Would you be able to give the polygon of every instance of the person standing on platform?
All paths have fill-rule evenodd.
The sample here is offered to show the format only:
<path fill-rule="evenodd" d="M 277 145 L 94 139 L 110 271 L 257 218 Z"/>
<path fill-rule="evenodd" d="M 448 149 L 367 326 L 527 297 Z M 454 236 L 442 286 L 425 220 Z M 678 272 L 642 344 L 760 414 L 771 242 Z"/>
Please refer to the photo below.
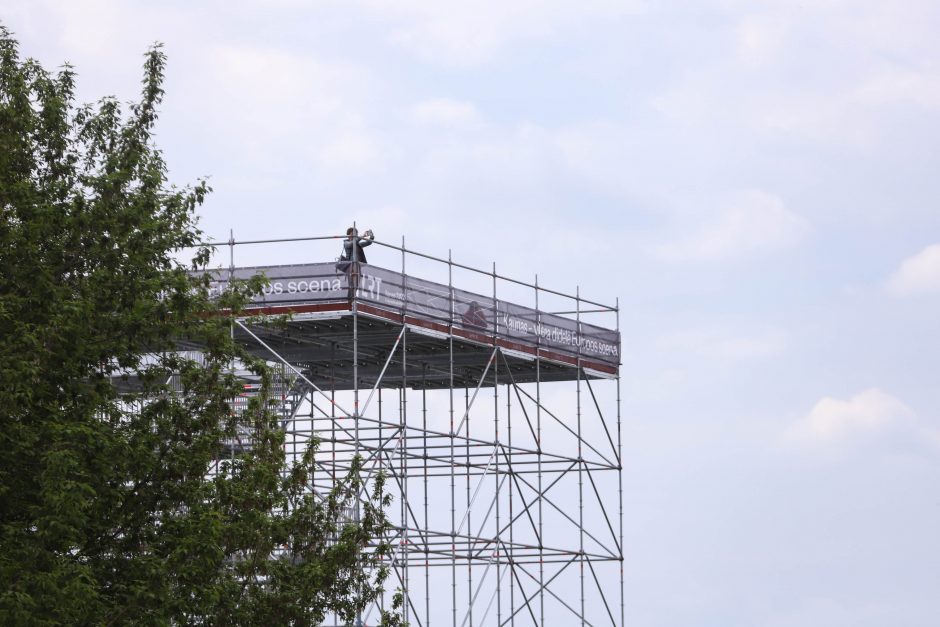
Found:
<path fill-rule="evenodd" d="M 336 268 L 345 273 L 347 278 L 348 292 L 348 298 L 351 303 L 358 289 L 361 272 L 360 264 L 367 262 L 363 249 L 374 241 L 374 235 L 371 229 L 366 231 L 363 237 L 359 237 L 355 227 L 350 227 L 346 233 L 347 237 L 343 242 L 343 251 Z"/>

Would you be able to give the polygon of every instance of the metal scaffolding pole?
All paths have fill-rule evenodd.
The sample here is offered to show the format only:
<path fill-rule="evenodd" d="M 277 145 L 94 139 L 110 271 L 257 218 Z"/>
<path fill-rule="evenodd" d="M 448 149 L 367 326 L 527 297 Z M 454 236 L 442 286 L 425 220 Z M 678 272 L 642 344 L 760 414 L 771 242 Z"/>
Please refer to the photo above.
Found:
<path fill-rule="evenodd" d="M 502 576 L 501 564 L 502 560 L 500 538 L 500 489 L 501 483 L 499 459 L 499 416 L 500 412 L 499 401 L 499 362 L 495 360 L 493 366 L 493 391 L 494 407 L 493 412 L 494 429 L 493 450 L 495 465 L 494 480 L 495 520 L 496 534 L 494 547 L 496 559 L 496 576 L 497 582 L 495 592 L 497 624 L 502 622 L 502 601 L 500 583 Z M 498 333 L 498 321 L 499 313 L 497 295 L 497 282 L 496 265 L 494 260 L 492 267 L 492 282 L 494 311 L 492 332 L 495 346 Z"/>

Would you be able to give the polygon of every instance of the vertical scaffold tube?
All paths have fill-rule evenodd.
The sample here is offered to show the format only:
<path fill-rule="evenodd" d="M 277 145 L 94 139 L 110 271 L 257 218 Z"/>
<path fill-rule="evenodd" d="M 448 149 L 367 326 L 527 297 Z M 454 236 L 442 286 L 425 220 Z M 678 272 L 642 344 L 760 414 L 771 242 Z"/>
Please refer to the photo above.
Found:
<path fill-rule="evenodd" d="M 428 366 L 425 362 L 422 371 L 422 391 L 421 395 L 422 403 L 422 454 L 424 470 L 423 488 L 424 522 L 424 535 L 423 542 L 424 546 L 425 586 L 425 624 L 429 624 L 430 618 L 430 572 L 428 536 L 429 524 L 428 483 L 428 460 L 427 437 L 427 370 Z"/>
<path fill-rule="evenodd" d="M 580 604 L 581 624 L 585 625 L 584 563 L 585 559 L 584 547 L 583 492 L 583 478 L 582 433 L 581 394 L 581 376 L 582 372 L 581 345 L 578 341 L 577 352 L 576 406 L 578 449 L 578 510 L 580 566 L 579 580 L 580 586 Z M 580 338 L 582 333 L 581 324 L 580 285 L 576 287 L 576 303 L 577 337 Z"/>
<path fill-rule="evenodd" d="M 358 288 L 360 268 L 358 256 L 358 233 L 354 224 L 353 229 L 352 256 L 353 260 L 352 271 L 349 276 L 349 281 L 355 276 L 355 290 L 350 290 L 350 305 L 352 309 L 353 331 L 353 389 L 354 397 L 353 410 L 354 430 L 354 456 L 360 455 L 359 415 L 359 383 L 358 368 L 359 364 L 358 345 Z M 357 497 L 354 507 L 354 520 L 357 524 L 361 519 L 360 502 Z M 359 611 L 358 622 L 362 624 L 362 615 Z"/>
<path fill-rule="evenodd" d="M 336 431 L 335 427 L 336 423 L 336 384 L 335 375 L 336 353 L 336 343 L 331 341 L 331 376 L 330 380 L 331 384 L 330 391 L 330 418 L 331 439 L 331 447 L 332 475 L 333 485 L 335 485 L 337 480 L 337 452 Z"/>
<path fill-rule="evenodd" d="M 457 562 L 456 537 L 455 485 L 456 467 L 455 446 L 454 399 L 453 395 L 454 389 L 454 327 L 455 309 L 454 298 L 452 252 L 448 249 L 448 287 L 450 314 L 449 318 L 448 361 L 449 390 L 450 450 L 450 491 L 451 513 L 451 567 L 452 589 L 452 627 L 457 627 L 457 613 L 456 566 Z"/>
<path fill-rule="evenodd" d="M 619 509 L 619 517 L 620 569 L 620 613 L 621 625 L 625 624 L 624 557 L 623 528 L 624 511 L 623 504 L 623 468 L 621 414 L 621 397 L 620 376 L 618 367 L 616 378 L 616 400 L 618 475 Z M 620 319 L 619 296 L 616 300 L 616 329 L 619 337 L 620 329 Z"/>
<path fill-rule="evenodd" d="M 403 577 L 404 619 L 407 624 L 410 616 L 409 575 L 409 539 L 407 514 L 409 509 L 408 497 L 407 444 L 407 354 L 408 333 L 405 313 L 408 300 L 408 284 L 405 263 L 405 237 L 402 235 L 401 258 L 402 262 L 401 269 L 403 282 L 402 324 L 404 328 L 402 336 L 402 373 L 399 436 L 402 440 L 399 447 L 401 495 L 401 515 L 403 558 Z"/>
<path fill-rule="evenodd" d="M 472 535 L 471 512 L 471 468 L 470 445 L 470 427 L 469 410 L 470 404 L 469 391 L 469 387 L 465 387 L 465 396 L 466 436 L 465 442 L 466 456 L 466 512 L 465 519 L 466 523 L 467 565 L 467 600 L 468 604 L 467 615 L 470 627 L 473 625 L 473 587 L 472 564 L 472 548 L 471 539 Z"/>
<path fill-rule="evenodd" d="M 537 498 L 539 566 L 539 619 L 541 627 L 545 626 L 544 589 L 544 547 L 543 524 L 543 495 L 541 420 L 541 334 L 536 334 L 536 428 L 537 462 L 537 476 L 538 494 Z M 534 283 L 536 316 L 537 326 L 541 328 L 541 316 L 538 281 L 538 277 L 536 273 Z"/>
<path fill-rule="evenodd" d="M 509 603 L 510 623 L 515 626 L 515 593 L 514 580 L 515 576 L 514 551 L 514 527 L 512 523 L 514 519 L 513 486 L 515 479 L 512 459 L 513 453 L 512 436 L 511 395 L 511 377 L 510 383 L 506 383 L 506 418 L 507 440 L 507 471 L 509 476 L 508 487 L 508 517 L 510 521 L 509 528 L 509 544 L 511 552 L 506 554 L 507 566 L 510 570 L 509 585 L 510 602 Z"/>
<path fill-rule="evenodd" d="M 354 289 L 350 289 L 350 305 L 352 309 L 353 327 L 353 385 L 354 399 L 353 408 L 354 430 L 354 444 L 355 454 L 358 455 L 360 451 L 359 422 L 359 385 L 358 368 L 359 364 L 358 345 L 358 287 L 359 279 L 358 275 L 360 271 L 358 255 L 358 234 L 354 221 L 353 230 L 353 240 L 351 248 L 353 260 L 352 271 L 349 275 L 348 280 L 353 281 L 353 277 L 356 276 Z M 355 520 L 359 521 L 359 504 L 357 500 Z"/>
<path fill-rule="evenodd" d="M 494 353 L 493 376 L 494 418 L 494 435 L 493 439 L 495 519 L 495 527 L 496 531 L 495 544 L 496 578 L 496 605 L 497 625 L 502 624 L 502 600 L 500 583 L 502 576 L 502 566 L 504 553 L 501 541 L 500 492 L 500 471 L 499 448 L 500 437 L 499 430 L 499 376 L 498 372 L 499 366 L 498 354 Z M 499 351 L 497 339 L 498 333 L 499 308 L 497 297 L 497 280 L 495 260 L 492 265 L 493 310 L 493 344 L 497 352 Z"/>

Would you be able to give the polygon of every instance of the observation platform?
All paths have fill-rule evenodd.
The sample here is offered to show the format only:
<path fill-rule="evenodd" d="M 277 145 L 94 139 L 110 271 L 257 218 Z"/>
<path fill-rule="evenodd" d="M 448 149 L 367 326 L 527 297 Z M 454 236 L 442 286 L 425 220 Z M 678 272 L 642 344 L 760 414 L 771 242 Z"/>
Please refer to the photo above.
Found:
<path fill-rule="evenodd" d="M 543 311 L 363 263 L 356 289 L 350 289 L 350 277 L 333 262 L 292 265 L 242 267 L 212 271 L 211 291 L 224 291 L 231 278 L 244 279 L 263 273 L 271 283 L 253 300 L 242 321 L 248 328 L 235 327 L 236 338 L 257 355 L 270 360 L 272 351 L 299 369 L 318 387 L 338 390 L 378 386 L 389 388 L 458 388 L 510 383 L 565 381 L 580 378 L 616 378 L 620 360 L 620 332 L 585 322 L 579 319 Z M 291 314 L 285 325 L 248 324 L 247 316 Z"/>

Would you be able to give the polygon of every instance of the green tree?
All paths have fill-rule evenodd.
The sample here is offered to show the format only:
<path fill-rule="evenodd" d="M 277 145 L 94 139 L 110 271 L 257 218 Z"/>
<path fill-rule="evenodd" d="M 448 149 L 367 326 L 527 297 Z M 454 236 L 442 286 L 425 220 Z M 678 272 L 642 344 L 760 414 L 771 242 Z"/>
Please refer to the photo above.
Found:
<path fill-rule="evenodd" d="M 202 245 L 195 212 L 209 191 L 204 181 L 185 189 L 169 186 L 162 154 L 152 143 L 161 98 L 165 57 L 158 46 L 146 53 L 141 99 L 124 110 L 113 97 L 83 107 L 74 104 L 74 72 L 67 65 L 53 75 L 31 59 L 20 60 L 16 39 L 0 25 L 0 527 L 0 624 L 312 624 L 334 611 L 348 623 L 381 592 L 391 546 L 381 541 L 388 529 L 381 478 L 366 489 L 356 467 L 331 493 L 314 496 L 310 489 L 314 446 L 295 465 L 286 463 L 276 417 L 267 401 L 273 371 L 231 340 L 229 319 L 261 285 L 259 277 L 211 301 L 206 281 L 176 259 L 185 251 L 193 253 L 192 268 L 206 266 L 212 250 Z M 261 392 L 242 413 L 231 406 L 243 383 L 232 371 L 236 362 L 261 378 Z M 223 461 L 224 442 L 246 426 L 251 430 L 251 447 Z M 181 337 L 202 347 L 199 357 L 176 350 Z M 344 522 L 344 510 L 361 499 L 359 522 Z M 382 621 L 397 625 L 401 616 L 387 612 Z"/>

